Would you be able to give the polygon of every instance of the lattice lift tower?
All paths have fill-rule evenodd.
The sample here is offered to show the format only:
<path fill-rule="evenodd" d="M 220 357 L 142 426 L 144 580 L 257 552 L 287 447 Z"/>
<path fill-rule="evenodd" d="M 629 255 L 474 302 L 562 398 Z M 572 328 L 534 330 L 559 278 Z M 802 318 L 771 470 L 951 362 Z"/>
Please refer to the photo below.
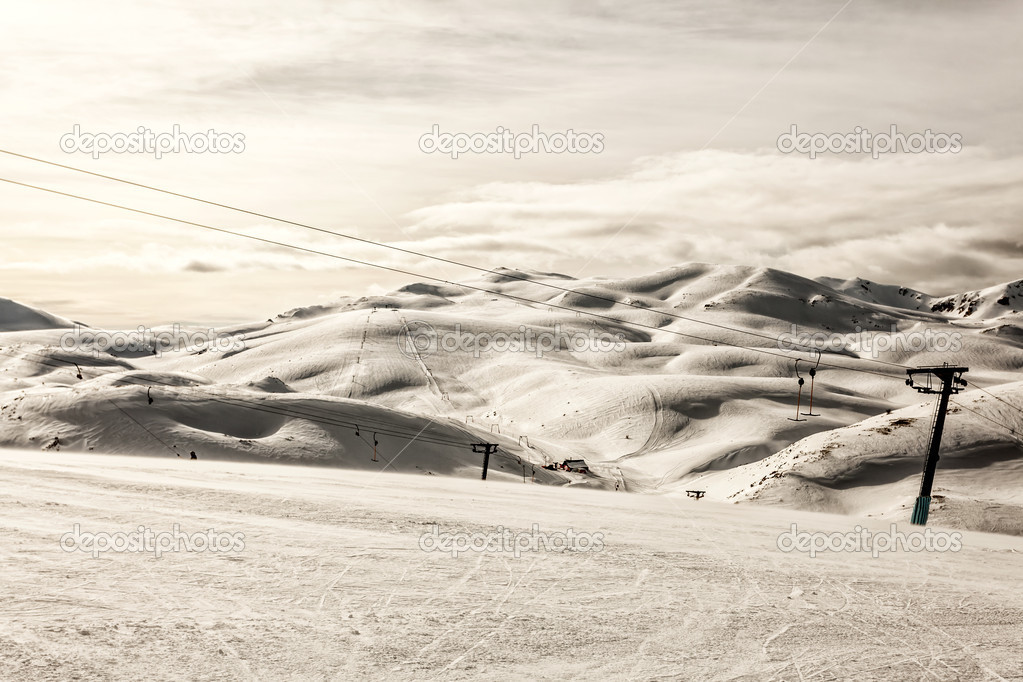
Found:
<path fill-rule="evenodd" d="M 919 495 L 916 499 L 910 523 L 917 525 L 926 525 L 929 512 L 934 475 L 939 457 L 938 453 L 950 396 L 959 391 L 968 384 L 961 375 L 969 370 L 964 367 L 951 367 L 946 362 L 943 366 L 925 367 L 907 370 L 909 377 L 905 382 L 921 393 L 929 394 L 938 393 L 939 397 L 932 420 L 931 437 L 922 475 Z M 926 383 L 918 386 L 912 378 L 921 374 L 926 375 Z M 933 387 L 932 377 L 939 380 L 941 388 Z"/>

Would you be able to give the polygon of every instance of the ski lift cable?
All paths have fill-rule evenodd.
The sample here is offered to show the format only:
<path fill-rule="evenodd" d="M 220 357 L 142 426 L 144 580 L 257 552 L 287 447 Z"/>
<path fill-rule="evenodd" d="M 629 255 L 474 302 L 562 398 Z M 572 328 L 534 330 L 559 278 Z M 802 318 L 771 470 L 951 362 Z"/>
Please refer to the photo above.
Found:
<path fill-rule="evenodd" d="M 578 313 L 617 324 L 639 328 L 741 349 L 753 352 L 790 360 L 792 356 L 782 353 L 744 345 L 639 323 L 622 320 L 611 316 L 589 311 L 581 311 L 569 306 L 539 301 L 516 295 L 427 275 L 404 269 L 361 260 L 319 250 L 243 233 L 118 204 L 0 177 L 1 182 L 127 211 L 272 245 L 336 259 L 358 265 L 376 268 L 409 276 L 482 292 L 518 301 L 547 306 Z M 888 378 L 896 378 L 889 374 L 871 370 L 853 368 L 831 363 L 821 363 L 826 367 L 871 374 Z M 853 357 L 849 359 L 869 362 L 880 362 L 869 358 Z M 893 363 L 884 363 L 902 369 L 909 369 L 905 366 Z M 740 334 L 745 332 L 732 329 Z"/>
<path fill-rule="evenodd" d="M 639 304 L 565 287 L 475 265 L 384 243 L 242 208 L 117 177 L 6 150 L 0 148 L 0 153 L 29 160 L 176 197 L 265 219 L 362 243 L 480 272 L 497 275 L 509 279 L 528 282 L 542 287 L 644 311 L 649 310 Z M 751 330 L 738 328 L 661 310 L 659 314 L 678 319 L 777 342 L 777 338 Z M 865 361 L 903 368 L 900 364 L 872 358 L 859 358 Z M 799 343 L 809 349 L 816 346 Z M 452 286 L 464 286 L 451 282 Z"/>
<path fill-rule="evenodd" d="M 179 457 L 180 454 L 152 431 L 119 406 L 114 400 L 108 397 L 105 397 L 106 400 L 129 419 L 142 429 L 169 451 Z"/>
<path fill-rule="evenodd" d="M 1023 409 L 992 393 L 978 384 L 975 380 L 971 379 L 970 382 L 970 386 L 979 390 L 1000 402 L 1020 413 L 1023 414 Z"/>
<path fill-rule="evenodd" d="M 950 403 L 955 405 L 960 408 L 969 412 L 986 420 L 1007 431 L 1015 437 L 1021 443 L 1023 443 L 1023 439 L 1020 438 L 1023 434 L 1020 430 L 1007 425 L 987 416 L 956 401 L 950 399 Z"/>

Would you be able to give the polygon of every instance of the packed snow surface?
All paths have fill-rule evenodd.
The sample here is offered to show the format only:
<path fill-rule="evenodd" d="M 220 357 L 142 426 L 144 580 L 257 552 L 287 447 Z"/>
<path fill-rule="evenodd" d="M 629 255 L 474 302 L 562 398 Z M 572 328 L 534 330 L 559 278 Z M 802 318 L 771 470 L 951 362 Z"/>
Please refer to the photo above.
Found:
<path fill-rule="evenodd" d="M 0 450 L 0 605 L 0 678 L 7 680 L 348 679 L 896 680 L 1010 680 L 1023 678 L 1023 592 L 1019 588 L 1023 539 L 1006 535 L 960 532 L 956 551 L 820 552 L 781 551 L 778 538 L 796 524 L 799 532 L 848 534 L 861 525 L 875 532 L 890 532 L 889 522 L 655 494 L 645 495 L 529 483 L 244 462 Z M 470 550 L 458 555 L 421 549 L 434 527 L 441 533 L 592 534 L 602 545 L 521 552 Z M 197 544 L 166 553 L 80 551 L 66 539 L 77 527 L 80 535 L 136 532 L 239 535 L 243 544 L 212 553 Z M 921 531 L 901 523 L 897 532 Z"/>

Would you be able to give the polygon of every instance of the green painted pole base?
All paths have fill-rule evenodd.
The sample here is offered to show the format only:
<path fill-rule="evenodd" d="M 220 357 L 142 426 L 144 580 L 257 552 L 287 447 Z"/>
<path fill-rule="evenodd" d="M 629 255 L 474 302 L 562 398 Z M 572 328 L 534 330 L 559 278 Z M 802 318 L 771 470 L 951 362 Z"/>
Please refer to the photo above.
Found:
<path fill-rule="evenodd" d="M 916 499 L 911 519 L 911 524 L 924 526 L 927 522 L 931 497 L 927 496 L 921 496 Z"/>

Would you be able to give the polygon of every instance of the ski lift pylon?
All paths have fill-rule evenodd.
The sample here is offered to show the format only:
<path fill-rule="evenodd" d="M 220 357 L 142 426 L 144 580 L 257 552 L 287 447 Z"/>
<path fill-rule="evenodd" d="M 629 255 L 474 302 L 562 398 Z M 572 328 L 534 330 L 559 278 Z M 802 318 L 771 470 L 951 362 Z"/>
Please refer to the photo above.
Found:
<path fill-rule="evenodd" d="M 807 421 L 804 419 L 800 419 L 800 408 L 802 388 L 805 382 L 798 370 L 798 365 L 799 359 L 797 358 L 794 364 L 795 371 L 798 379 L 798 387 L 796 411 L 796 418 L 788 418 L 789 420 L 798 422 L 801 421 Z"/>
<path fill-rule="evenodd" d="M 809 374 L 811 379 L 811 383 L 808 412 L 802 414 L 805 416 L 820 416 L 819 413 L 813 413 L 813 399 L 816 370 L 820 363 L 822 355 L 821 351 L 818 349 L 814 349 L 817 353 L 817 361 L 814 367 L 809 370 Z"/>

